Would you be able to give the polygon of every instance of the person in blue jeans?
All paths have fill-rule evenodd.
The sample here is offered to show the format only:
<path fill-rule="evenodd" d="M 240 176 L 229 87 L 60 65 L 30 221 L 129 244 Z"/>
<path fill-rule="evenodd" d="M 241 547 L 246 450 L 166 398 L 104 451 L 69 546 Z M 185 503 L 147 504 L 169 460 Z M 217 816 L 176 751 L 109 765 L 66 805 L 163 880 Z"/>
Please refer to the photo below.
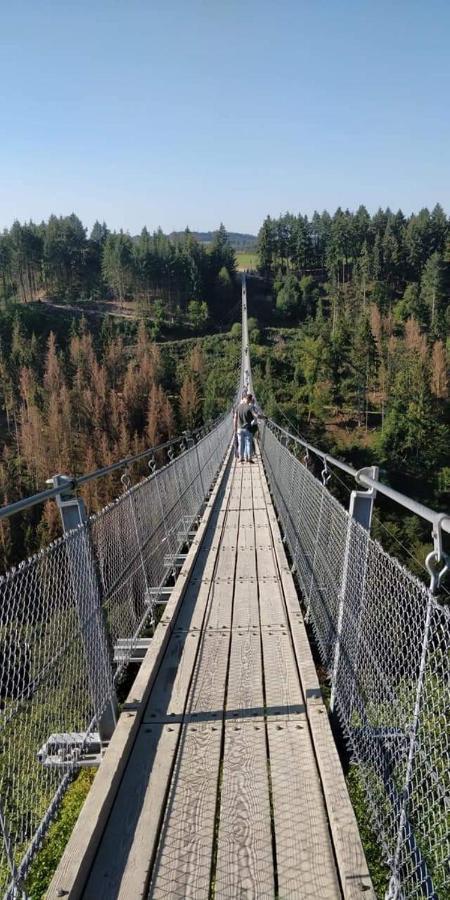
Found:
<path fill-rule="evenodd" d="M 253 463 L 252 457 L 253 453 L 253 438 L 251 428 L 255 418 L 252 395 L 249 392 L 241 401 L 236 410 L 234 421 L 235 434 L 237 432 L 239 447 L 239 458 L 241 463 L 247 462 Z"/>

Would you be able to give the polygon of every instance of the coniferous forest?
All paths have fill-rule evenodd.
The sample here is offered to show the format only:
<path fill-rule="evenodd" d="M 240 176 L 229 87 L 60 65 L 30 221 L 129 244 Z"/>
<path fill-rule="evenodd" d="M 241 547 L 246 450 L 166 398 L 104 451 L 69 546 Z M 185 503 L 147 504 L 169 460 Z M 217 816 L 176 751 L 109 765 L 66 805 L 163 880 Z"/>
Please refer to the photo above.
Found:
<path fill-rule="evenodd" d="M 97 222 L 89 235 L 77 216 L 53 217 L 39 225 L 17 222 L 0 236 L 0 411 L 3 435 L 0 468 L 3 503 L 44 488 L 46 478 L 57 472 L 81 474 L 159 442 L 220 413 L 233 399 L 240 351 L 240 298 L 239 259 L 222 225 L 207 246 L 188 231 L 168 238 L 160 231 L 132 236 Z M 258 269 L 249 275 L 250 335 L 255 386 L 261 407 L 274 419 L 358 466 L 377 462 L 393 485 L 438 508 L 448 505 L 450 485 L 448 371 L 450 344 L 450 224 L 441 206 L 409 216 L 381 209 L 371 217 L 365 208 L 304 216 L 288 214 L 264 221 L 257 239 Z M 1 524 L 1 562 L 3 569 L 58 534 L 56 508 L 52 504 Z M 420 562 L 429 536 L 413 517 L 399 522 L 387 508 L 380 536 L 395 553 L 400 540 Z M 85 497 L 90 509 L 97 509 L 121 489 L 119 481 L 95 482 Z"/>

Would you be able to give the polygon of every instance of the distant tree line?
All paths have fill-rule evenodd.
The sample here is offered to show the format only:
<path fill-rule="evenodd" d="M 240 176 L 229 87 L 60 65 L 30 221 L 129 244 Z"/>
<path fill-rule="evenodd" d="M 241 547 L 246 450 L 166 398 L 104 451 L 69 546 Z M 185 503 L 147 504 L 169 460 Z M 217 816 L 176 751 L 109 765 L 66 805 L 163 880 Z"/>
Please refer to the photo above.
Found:
<path fill-rule="evenodd" d="M 406 218 L 401 211 L 380 210 L 371 217 L 363 205 L 355 213 L 339 208 L 332 217 L 328 212 L 316 213 L 309 220 L 307 216 L 287 213 L 278 219 L 266 218 L 259 232 L 258 241 L 261 273 L 276 282 L 279 310 L 296 318 L 305 318 L 314 313 L 320 295 L 316 282 L 326 281 L 336 294 L 340 288 L 351 282 L 357 285 L 362 305 L 367 306 L 368 297 L 375 302 L 382 314 L 392 312 L 397 320 L 403 321 L 412 316 L 436 337 L 444 338 L 450 330 L 448 295 L 450 250 L 450 222 L 441 206 L 437 204 L 432 211 L 425 209 Z"/>
<path fill-rule="evenodd" d="M 44 297 L 65 301 L 104 297 L 106 293 L 120 301 L 130 298 L 151 304 L 157 300 L 167 312 L 186 309 L 189 302 L 206 303 L 210 315 L 219 317 L 226 300 L 231 302 L 235 264 L 235 254 L 222 224 L 207 248 L 187 230 L 171 240 L 159 229 L 151 235 L 145 227 L 137 238 L 132 238 L 128 233 L 109 231 L 105 223 L 96 222 L 89 236 L 80 219 L 74 214 L 68 216 L 51 216 L 48 221 L 39 224 L 14 222 L 11 228 L 0 235 L 0 297 L 6 300 L 14 298 L 26 303 Z"/>
<path fill-rule="evenodd" d="M 410 217 L 380 209 L 372 218 L 363 206 L 354 213 L 338 209 L 334 215 L 315 213 L 310 221 L 307 216 L 286 214 L 277 219 L 266 218 L 259 233 L 259 264 L 271 302 L 260 302 L 260 312 L 252 305 L 260 323 L 280 326 L 276 342 L 266 350 L 254 329 L 253 368 L 256 388 L 262 405 L 277 418 L 286 414 L 306 433 L 322 444 L 335 442 L 337 452 L 366 463 L 376 462 L 384 466 L 399 487 L 411 493 L 416 488 L 427 502 L 442 504 L 450 486 L 449 448 L 450 430 L 449 375 L 450 345 L 450 224 L 440 204 L 430 212 L 426 209 Z"/>

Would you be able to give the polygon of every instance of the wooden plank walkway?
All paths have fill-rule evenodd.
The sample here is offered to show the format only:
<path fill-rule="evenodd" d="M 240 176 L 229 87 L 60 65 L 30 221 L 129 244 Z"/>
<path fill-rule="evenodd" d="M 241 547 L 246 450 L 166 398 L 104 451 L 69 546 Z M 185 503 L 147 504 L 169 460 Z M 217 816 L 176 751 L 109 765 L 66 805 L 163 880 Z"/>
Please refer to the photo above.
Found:
<path fill-rule="evenodd" d="M 262 464 L 259 458 L 254 465 L 228 463 L 205 515 L 199 544 L 185 569 L 180 596 L 158 625 L 161 647 L 152 664 L 149 686 L 143 689 L 146 661 L 140 670 L 141 688 L 133 688 L 123 716 L 137 714 L 134 737 L 125 739 L 120 778 L 101 774 L 110 752 L 120 756 L 119 738 L 113 740 L 93 787 L 100 808 L 96 822 L 94 803 L 89 797 L 47 896 L 83 897 L 87 900 L 149 898 L 211 900 L 263 898 L 327 900 L 333 898 L 375 898 L 320 691 L 297 597 L 281 539 Z"/>

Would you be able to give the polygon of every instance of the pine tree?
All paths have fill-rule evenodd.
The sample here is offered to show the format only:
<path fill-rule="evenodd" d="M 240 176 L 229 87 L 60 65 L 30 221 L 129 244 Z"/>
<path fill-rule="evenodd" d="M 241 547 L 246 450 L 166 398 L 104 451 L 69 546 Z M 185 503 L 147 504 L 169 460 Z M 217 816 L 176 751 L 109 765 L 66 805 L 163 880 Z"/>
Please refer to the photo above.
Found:
<path fill-rule="evenodd" d="M 201 402 L 195 378 L 191 375 L 187 374 L 183 381 L 180 392 L 180 410 L 183 425 L 192 428 L 199 423 L 199 419 Z"/>
<path fill-rule="evenodd" d="M 439 253 L 435 252 L 428 260 L 425 266 L 422 277 L 421 282 L 420 298 L 429 311 L 430 325 L 432 334 L 438 334 L 442 307 L 445 295 L 444 274 L 444 266 L 442 257 Z"/>

